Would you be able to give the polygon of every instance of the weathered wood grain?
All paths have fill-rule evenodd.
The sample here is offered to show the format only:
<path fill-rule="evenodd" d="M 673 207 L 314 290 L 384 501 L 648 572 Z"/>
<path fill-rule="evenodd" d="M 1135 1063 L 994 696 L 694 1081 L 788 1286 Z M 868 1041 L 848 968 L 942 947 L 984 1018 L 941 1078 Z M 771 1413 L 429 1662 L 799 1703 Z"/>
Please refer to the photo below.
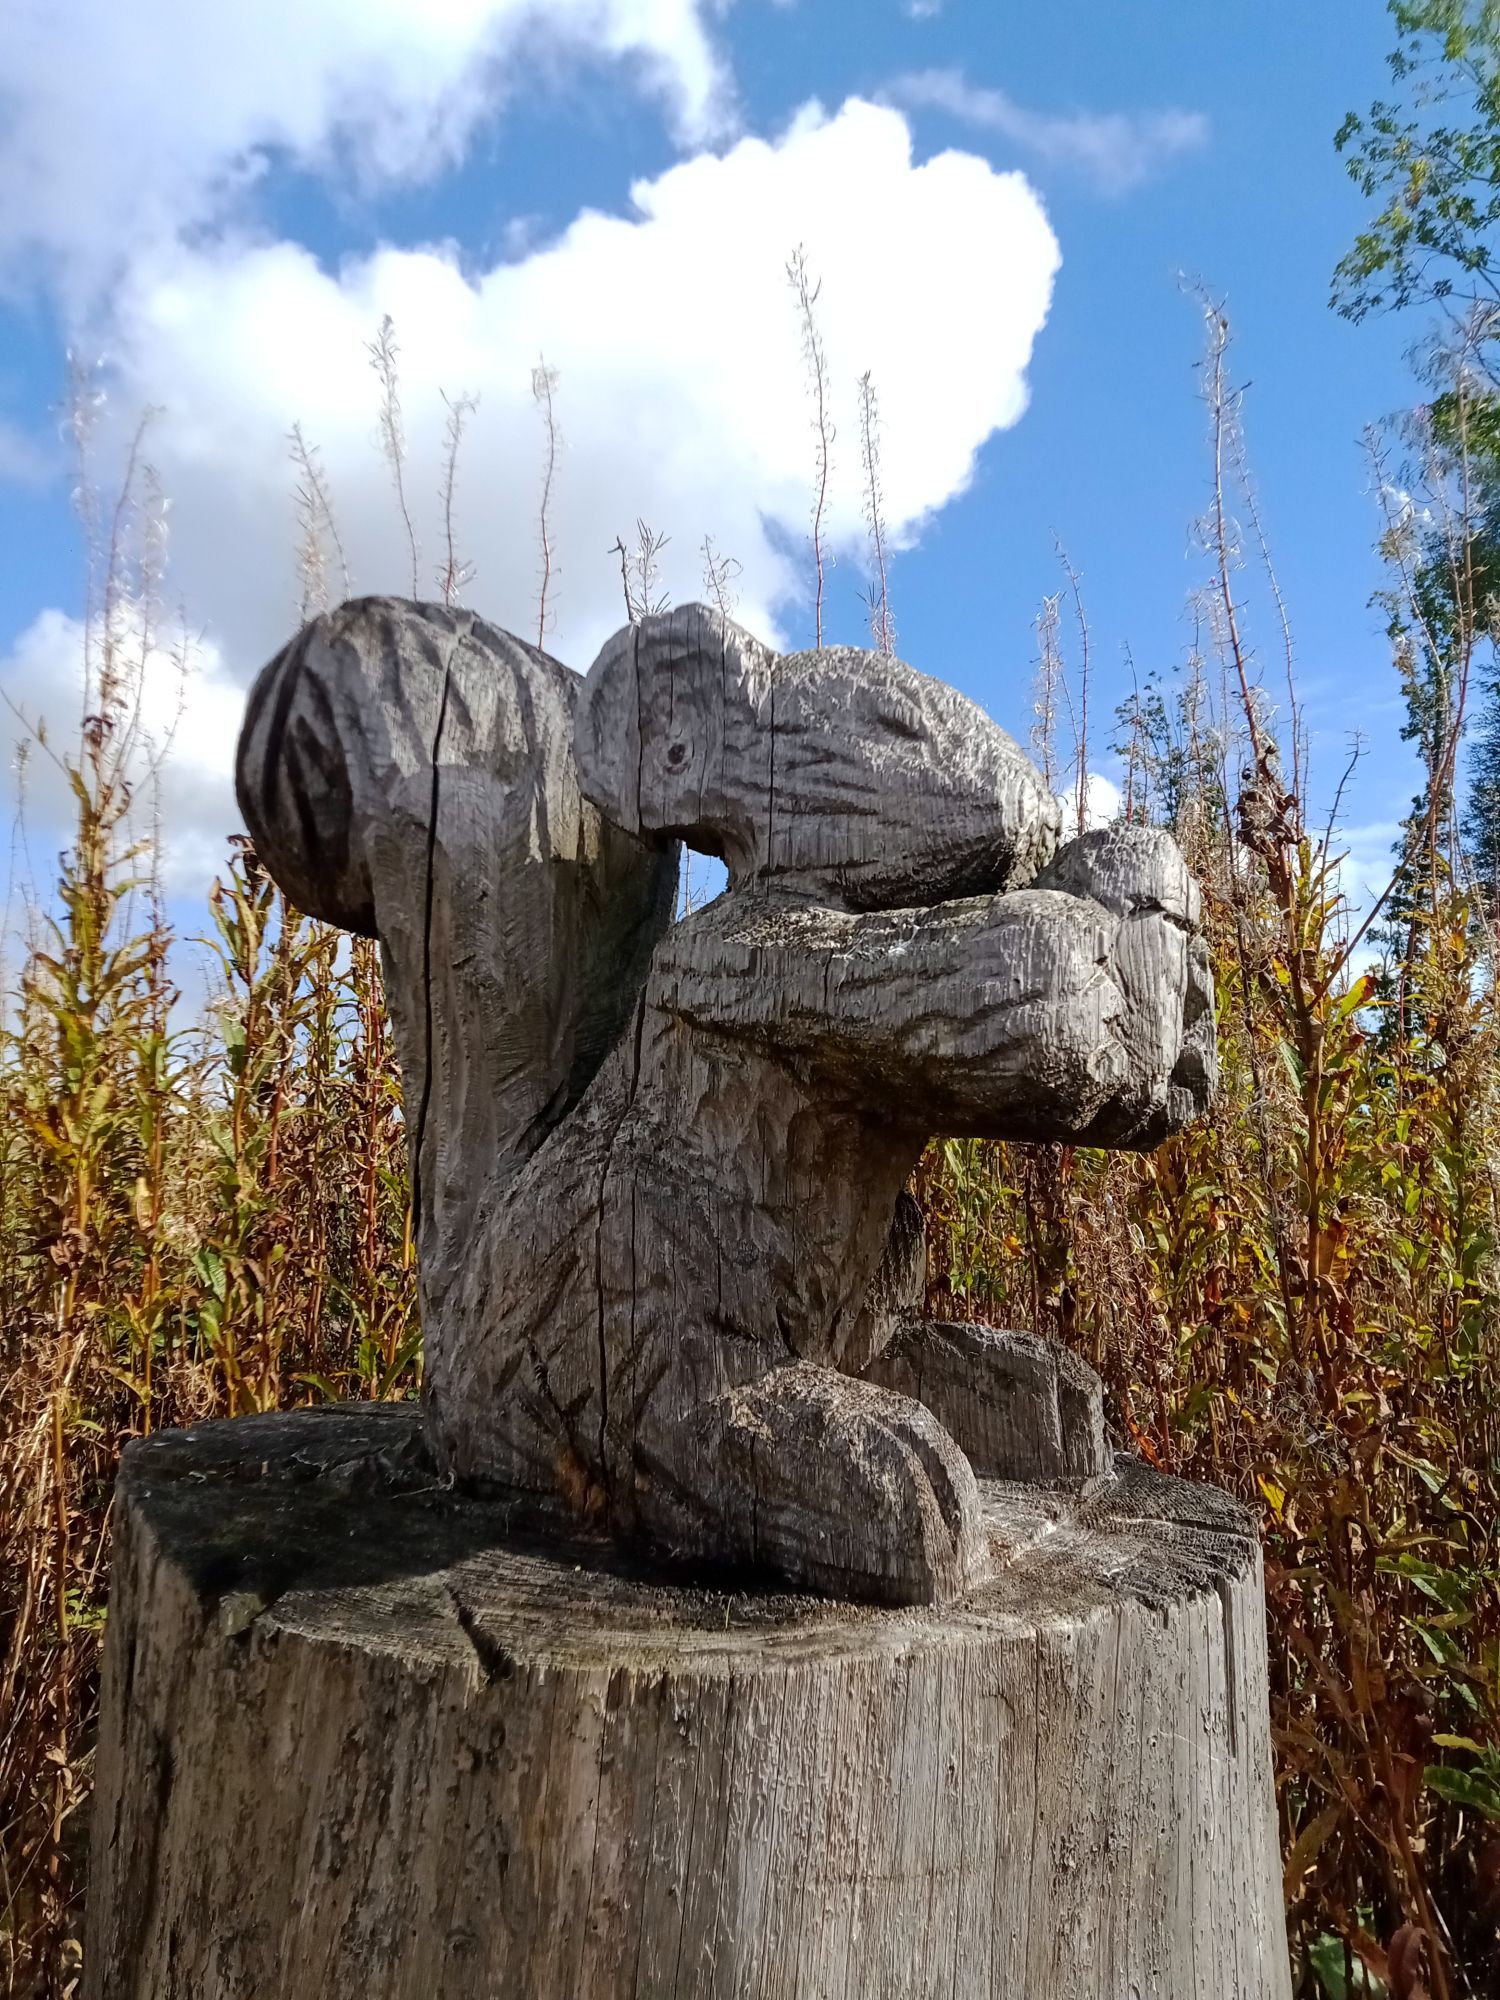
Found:
<path fill-rule="evenodd" d="M 909 1314 L 865 1370 L 866 1378 L 911 1397 L 931 1411 L 962 1448 L 977 1476 L 1017 1481 L 1098 1480 L 1112 1472 L 1112 1457 L 1106 1445 L 1101 1385 L 1095 1372 L 1069 1351 L 1035 1334 L 968 1323 L 936 1322 Z"/>
<path fill-rule="evenodd" d="M 1091 1498 L 998 1483 L 977 1489 L 991 1572 L 957 1611 L 884 1611 L 745 1588 L 745 1578 L 670 1580 L 589 1544 L 551 1547 L 517 1537 L 508 1507 L 443 1490 L 423 1468 L 414 1409 L 351 1407 L 203 1426 L 131 1446 L 120 1481 L 85 1958 L 86 2000 L 858 2000 L 1290 2000 L 1272 1801 L 1258 1547 L 1249 1517 L 1225 1496 L 1164 1479 L 1130 1461 Z"/>
<path fill-rule="evenodd" d="M 920 1245 L 894 1225 L 902 1187 L 933 1133 L 1150 1146 L 1204 1106 L 1213 1081 L 1213 1010 L 1193 887 L 1168 837 L 1131 829 L 1057 847 L 1058 806 L 1018 746 L 957 692 L 882 656 L 838 648 L 781 658 L 702 606 L 644 620 L 609 643 L 585 681 L 467 614 L 370 599 L 311 624 L 257 684 L 240 755 L 240 797 L 266 867 L 302 907 L 380 935 L 410 1108 L 432 1443 L 446 1473 L 524 1498 L 533 1509 L 675 1553 L 751 1565 L 835 1594 L 895 1602 L 949 1602 L 974 1584 L 989 1559 L 968 1452 L 988 1475 L 1074 1480 L 1107 1472 L 1096 1385 L 1034 1339 L 913 1336 L 892 1292 L 920 1272 Z M 726 857 L 730 888 L 708 908 L 666 926 L 677 837 Z"/>
<path fill-rule="evenodd" d="M 706 606 L 688 605 L 625 629 L 604 647 L 590 674 L 578 717 L 577 749 L 584 790 L 615 824 L 635 832 L 677 835 L 725 860 L 733 890 L 759 880 L 852 909 L 889 909 L 1024 886 L 1057 845 L 1061 813 L 1037 769 L 1009 736 L 961 693 L 885 654 L 842 647 L 779 656 Z"/>
<path fill-rule="evenodd" d="M 673 915 L 678 863 L 671 844 L 645 845 L 604 819 L 579 791 L 572 747 L 579 677 L 533 647 L 461 610 L 370 597 L 315 620 L 259 675 L 249 702 L 237 762 L 237 795 L 260 858 L 297 908 L 380 942 L 405 1089 L 428 1312 L 440 1315 L 439 1289 L 459 1256 L 490 1178 L 512 1175 L 580 1097 L 627 1023 L 654 945 Z"/>
<path fill-rule="evenodd" d="M 1169 839 L 1125 828 L 1057 847 L 1058 809 L 1024 755 L 970 703 L 898 663 L 842 649 L 780 658 L 700 607 L 645 622 L 609 644 L 587 680 L 465 613 L 370 599 L 311 624 L 257 683 L 240 749 L 239 793 L 263 863 L 302 908 L 380 938 L 408 1105 L 427 1361 L 426 1411 L 363 1406 L 213 1424 L 132 1445 L 119 1483 L 85 1962 L 87 2000 L 1014 2000 L 1290 2000 L 1272 1809 L 1258 1544 L 1235 1503 L 1111 1458 L 1092 1371 L 1037 1335 L 923 1321 L 924 1242 L 905 1180 L 932 1132 L 1150 1145 L 1203 1106 L 1214 1082 L 1213 1011 L 1193 885 Z M 726 857 L 726 895 L 670 924 L 679 837 Z"/>

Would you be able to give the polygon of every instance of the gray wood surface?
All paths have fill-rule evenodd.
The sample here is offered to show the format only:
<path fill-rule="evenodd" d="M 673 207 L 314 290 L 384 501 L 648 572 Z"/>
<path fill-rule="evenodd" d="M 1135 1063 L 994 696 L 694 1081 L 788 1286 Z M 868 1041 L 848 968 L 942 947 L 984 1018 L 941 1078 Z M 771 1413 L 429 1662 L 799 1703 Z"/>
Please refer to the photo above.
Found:
<path fill-rule="evenodd" d="M 85 1957 L 87 2000 L 752 2000 L 1290 2000 L 1272 1801 L 1258 1545 L 1248 1516 L 1228 1498 L 1126 1464 L 1090 1498 L 1026 1485 L 982 1484 L 977 1502 L 991 1573 L 958 1610 L 889 1610 L 670 1579 L 593 1545 L 551 1546 L 517 1537 L 510 1509 L 436 1484 L 412 1408 L 349 1407 L 207 1425 L 130 1446 L 119 1489 Z"/>
<path fill-rule="evenodd" d="M 840 648 L 780 657 L 702 606 L 643 620 L 608 643 L 586 681 L 467 613 L 368 599 L 313 622 L 256 684 L 240 753 L 239 794 L 262 861 L 301 908 L 380 936 L 409 1109 L 432 1443 L 445 1473 L 518 1496 L 557 1519 L 679 1554 L 733 1562 L 841 1596 L 899 1603 L 953 1602 L 992 1562 L 974 1474 L 1073 1481 L 1107 1474 L 1097 1382 L 1037 1338 L 912 1327 L 919 1264 L 901 1189 L 933 1133 L 1149 1147 L 1204 1107 L 1214 1079 L 1213 1007 L 1195 890 L 1169 837 L 1125 827 L 1057 847 L 1058 807 L 1017 745 L 961 694 L 885 656 Z M 669 924 L 679 838 L 725 857 L 730 886 L 711 906 Z"/>

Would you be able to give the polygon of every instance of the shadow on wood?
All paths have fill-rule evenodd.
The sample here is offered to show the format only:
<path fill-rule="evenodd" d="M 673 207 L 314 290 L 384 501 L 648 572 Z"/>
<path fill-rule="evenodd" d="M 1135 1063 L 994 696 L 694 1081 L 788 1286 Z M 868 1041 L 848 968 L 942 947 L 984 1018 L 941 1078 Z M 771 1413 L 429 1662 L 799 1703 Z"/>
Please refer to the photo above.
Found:
<path fill-rule="evenodd" d="M 1194 882 L 1168 835 L 1121 825 L 1058 846 L 1059 807 L 1021 749 L 962 695 L 892 659 L 843 647 L 780 657 L 702 606 L 645 619 L 607 644 L 586 680 L 466 612 L 371 598 L 314 621 L 259 678 L 239 751 L 239 794 L 263 864 L 302 908 L 380 939 L 408 1109 L 426 1363 L 425 1406 L 242 1419 L 133 1446 L 119 1488 L 86 1964 L 91 2000 L 1146 2000 L 1288 2000 L 1270 1775 L 1259 1553 L 1249 1518 L 1231 1500 L 1111 1458 L 1093 1372 L 1037 1335 L 924 1320 L 921 1217 L 903 1186 L 933 1133 L 1147 1148 L 1207 1106 L 1215 1075 L 1213 991 Z M 727 892 L 671 922 L 680 838 L 725 858 Z"/>
<path fill-rule="evenodd" d="M 835 1596 L 893 1603 L 952 1603 L 981 1578 L 988 1552 L 975 1479 L 1104 1471 L 1096 1386 L 1081 1397 L 1056 1351 L 931 1327 L 913 1337 L 923 1368 L 882 1351 L 908 1325 L 873 1307 L 902 1245 L 901 1191 L 933 1134 L 1149 1147 L 1206 1107 L 1215 1074 L 1213 997 L 1195 884 L 1169 835 L 1131 825 L 1095 831 L 1057 850 L 1060 810 L 1029 758 L 974 702 L 894 658 L 840 646 L 781 656 L 702 605 L 642 619 L 606 644 L 586 679 L 464 610 L 367 598 L 313 621 L 263 672 L 252 695 L 239 754 L 238 793 L 263 865 L 303 909 L 379 937 L 409 1113 L 430 1440 L 444 1470 L 551 1503 L 562 1527 L 601 1523 L 619 1542 L 734 1561 Z M 726 859 L 727 891 L 704 909 L 670 923 L 680 838 Z"/>

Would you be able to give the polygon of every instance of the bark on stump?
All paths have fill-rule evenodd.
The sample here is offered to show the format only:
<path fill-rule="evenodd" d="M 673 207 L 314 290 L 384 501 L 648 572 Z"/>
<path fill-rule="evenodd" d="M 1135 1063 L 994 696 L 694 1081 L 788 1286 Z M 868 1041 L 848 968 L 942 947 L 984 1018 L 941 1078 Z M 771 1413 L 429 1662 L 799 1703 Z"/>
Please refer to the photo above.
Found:
<path fill-rule="evenodd" d="M 1120 1460 L 1120 1476 L 1082 1501 L 1039 1487 L 983 1483 L 987 1527 L 1007 1553 L 997 1576 L 956 1609 L 888 1611 L 646 1572 L 608 1550 L 529 1542 L 504 1504 L 456 1495 L 424 1473 L 415 1409 L 353 1407 L 204 1425 L 132 1446 L 120 1478 L 86 1949 L 86 1995 L 114 2000 L 708 2000 L 708 1995 L 794 2000 L 1290 2000 L 1272 1796 L 1259 1550 L 1249 1518 L 1228 1498 Z"/>

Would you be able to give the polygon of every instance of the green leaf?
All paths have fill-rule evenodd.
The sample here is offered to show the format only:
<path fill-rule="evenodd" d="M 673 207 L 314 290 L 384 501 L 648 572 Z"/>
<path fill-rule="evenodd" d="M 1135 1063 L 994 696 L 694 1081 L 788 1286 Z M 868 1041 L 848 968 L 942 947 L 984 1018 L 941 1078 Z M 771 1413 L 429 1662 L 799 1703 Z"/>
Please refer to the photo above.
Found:
<path fill-rule="evenodd" d="M 194 1250 L 192 1260 L 196 1273 L 215 1299 L 222 1305 L 227 1298 L 227 1278 L 223 1259 L 216 1249 L 203 1244 Z"/>
<path fill-rule="evenodd" d="M 1346 1947 L 1342 1939 L 1324 1933 L 1308 1949 L 1307 1958 L 1325 2000 L 1376 2000 L 1387 1993 L 1386 1985 L 1371 1973 L 1357 1954 L 1347 1954 L 1350 1971 L 1346 1976 Z"/>
<path fill-rule="evenodd" d="M 1482 1769 L 1465 1769 L 1445 1764 L 1426 1766 L 1424 1780 L 1429 1789 L 1448 1802 L 1471 1810 L 1490 1820 L 1500 1821 L 1500 1782 L 1494 1774 Z"/>

